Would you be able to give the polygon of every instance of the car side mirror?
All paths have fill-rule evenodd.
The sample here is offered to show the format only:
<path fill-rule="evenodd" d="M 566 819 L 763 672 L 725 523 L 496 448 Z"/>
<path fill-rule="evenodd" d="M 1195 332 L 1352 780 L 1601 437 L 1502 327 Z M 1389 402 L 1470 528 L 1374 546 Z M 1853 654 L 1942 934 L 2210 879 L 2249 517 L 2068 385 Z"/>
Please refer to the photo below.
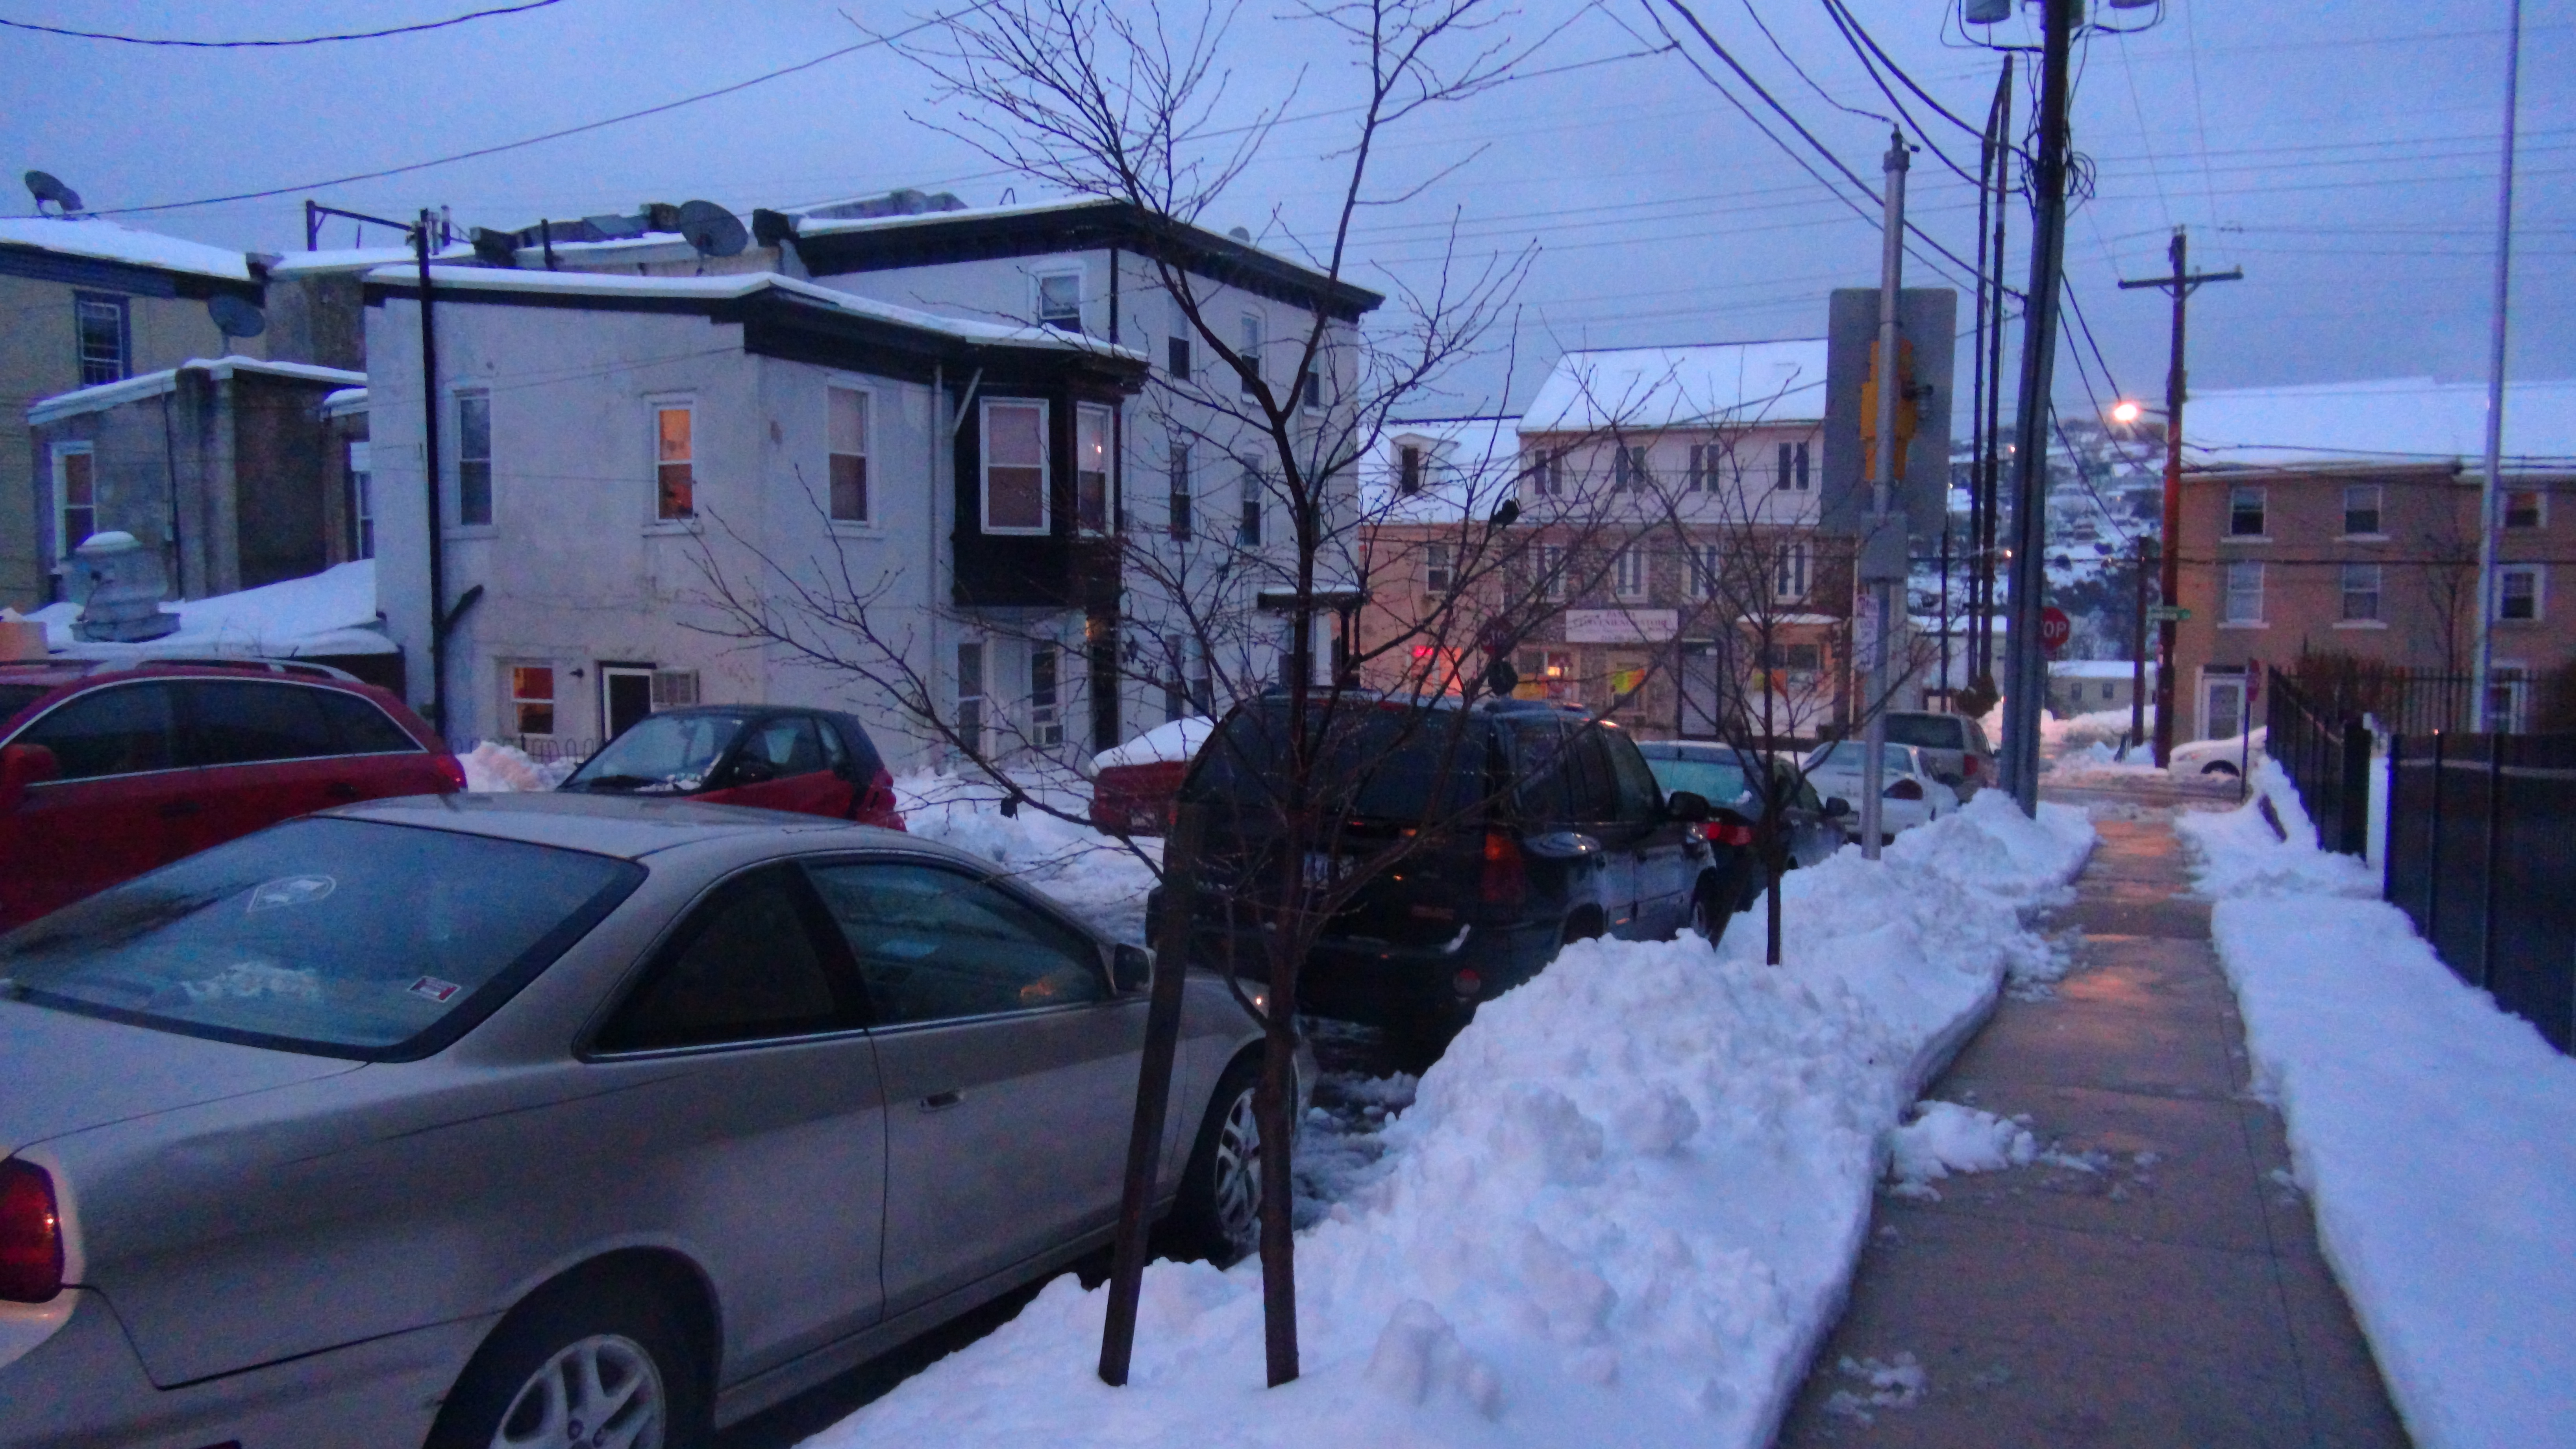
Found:
<path fill-rule="evenodd" d="M 1117 992 L 1124 994 L 1145 990 L 1150 987 L 1153 973 L 1153 957 L 1146 949 L 1135 945 L 1122 943 L 1114 946 L 1112 967 L 1113 987 Z"/>
<path fill-rule="evenodd" d="M 1847 799 L 1839 796 L 1832 796 L 1824 802 L 1823 813 L 1826 818 L 1838 819 L 1852 814 L 1852 807 Z"/>
<path fill-rule="evenodd" d="M 0 813 L 13 812 L 22 804 L 29 786 L 60 778 L 59 759 L 49 747 L 30 744 L 15 744 L 0 749 Z"/>
<path fill-rule="evenodd" d="M 1702 822 L 1710 818 L 1711 804 L 1703 795 L 1689 791 L 1674 791 L 1666 797 L 1666 811 L 1670 818 L 1686 823 Z"/>
<path fill-rule="evenodd" d="M 769 760 L 753 757 L 746 757 L 737 761 L 732 770 L 732 784 L 736 786 L 754 785 L 770 782 L 778 777 L 777 767 Z"/>

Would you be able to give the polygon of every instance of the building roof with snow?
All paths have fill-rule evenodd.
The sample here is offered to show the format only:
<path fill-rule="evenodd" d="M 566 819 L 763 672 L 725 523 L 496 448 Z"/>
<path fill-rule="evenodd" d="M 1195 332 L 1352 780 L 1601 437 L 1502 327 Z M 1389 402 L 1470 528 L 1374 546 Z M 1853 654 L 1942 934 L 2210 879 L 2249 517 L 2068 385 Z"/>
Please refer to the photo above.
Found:
<path fill-rule="evenodd" d="M 192 359 L 175 367 L 73 390 L 36 401 L 26 411 L 29 425 L 39 425 L 174 391 L 180 372 L 202 372 L 216 382 L 243 373 L 305 381 L 342 389 L 363 388 L 367 374 L 307 364 L 228 355 L 217 359 Z"/>
<path fill-rule="evenodd" d="M 379 623 L 374 559 L 339 564 L 318 574 L 197 600 L 163 604 L 162 611 L 179 615 L 179 628 L 169 635 L 143 643 L 108 643 L 77 640 L 72 630 L 83 605 L 65 600 L 24 615 L 45 625 L 50 652 L 75 658 L 118 659 L 250 656 L 277 658 L 322 658 L 399 652 Z"/>
<path fill-rule="evenodd" d="M 1359 472 L 1362 518 L 1376 524 L 1438 524 L 1488 516 L 1504 500 L 1516 496 L 1521 469 L 1517 416 L 1388 421 L 1377 446 L 1364 457 Z M 1408 492 L 1404 452 L 1416 449 L 1416 472 Z"/>
<path fill-rule="evenodd" d="M 40 264 L 30 253 L 50 253 L 166 273 L 244 283 L 256 282 L 248 254 L 129 227 L 91 216 L 0 217 L 0 274 L 44 275 L 24 268 Z M 73 276 L 48 277 L 48 280 L 80 281 Z"/>
<path fill-rule="evenodd" d="M 1820 422 L 1825 414 L 1827 344 L 1823 338 L 1569 352 L 1560 359 L 1527 409 L 1519 430 L 1525 434 L 1686 428 Z"/>
<path fill-rule="evenodd" d="M 2316 467 L 2359 464 L 2456 463 L 2479 467 L 2484 456 L 2487 388 L 2483 383 L 2446 383 L 2421 377 L 2270 388 L 2218 390 L 2192 394 L 2184 415 L 2184 447 L 2192 469 Z M 2576 469 L 2576 379 L 2509 383 L 2505 400 L 2504 453 L 2507 467 L 2530 472 Z"/>

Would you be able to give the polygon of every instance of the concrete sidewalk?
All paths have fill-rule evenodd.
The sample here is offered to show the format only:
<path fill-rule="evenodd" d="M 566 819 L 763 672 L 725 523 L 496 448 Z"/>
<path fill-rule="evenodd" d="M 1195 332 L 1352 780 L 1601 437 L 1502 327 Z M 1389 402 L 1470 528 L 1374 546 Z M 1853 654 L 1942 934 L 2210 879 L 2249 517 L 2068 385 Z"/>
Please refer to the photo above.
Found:
<path fill-rule="evenodd" d="M 2191 899 L 2181 848 L 2161 812 L 2108 809 L 2097 820 L 2103 843 L 2078 884 L 2080 901 L 2053 924 L 2083 929 L 2076 968 L 2048 1000 L 2008 1000 L 1928 1095 L 2027 1118 L 2054 1163 L 1941 1181 L 1935 1203 L 1881 1195 L 1848 1310 L 1818 1358 L 1778 1440 L 1784 1446 L 2227 1446 L 2406 1446 L 2404 1435 L 2342 1294 L 2319 1256 L 2308 1205 L 2290 1184 L 2279 1117 L 2248 1097 L 2242 1026 L 2210 945 L 2208 903 Z"/>

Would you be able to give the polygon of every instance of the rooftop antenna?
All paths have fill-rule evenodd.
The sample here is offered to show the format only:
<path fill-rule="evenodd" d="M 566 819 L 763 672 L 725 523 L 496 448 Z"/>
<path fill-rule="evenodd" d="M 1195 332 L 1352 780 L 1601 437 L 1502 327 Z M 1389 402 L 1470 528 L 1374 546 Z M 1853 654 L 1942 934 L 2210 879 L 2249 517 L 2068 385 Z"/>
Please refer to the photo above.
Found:
<path fill-rule="evenodd" d="M 678 231 L 702 257 L 728 257 L 740 254 L 750 242 L 749 233 L 740 220 L 728 210 L 711 201 L 693 200 L 680 205 Z"/>
<path fill-rule="evenodd" d="M 34 198 L 41 215 L 46 202 L 54 203 L 61 214 L 67 216 L 79 213 L 85 208 L 77 192 L 49 173 L 39 170 L 30 170 L 24 173 L 24 182 Z"/>

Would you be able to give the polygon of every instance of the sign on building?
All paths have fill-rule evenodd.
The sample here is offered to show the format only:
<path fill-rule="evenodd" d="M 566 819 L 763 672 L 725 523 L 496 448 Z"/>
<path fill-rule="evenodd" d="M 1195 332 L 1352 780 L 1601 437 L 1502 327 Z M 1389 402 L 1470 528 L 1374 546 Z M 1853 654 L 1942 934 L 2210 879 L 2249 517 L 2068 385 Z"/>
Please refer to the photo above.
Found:
<path fill-rule="evenodd" d="M 1661 642 L 1672 640 L 1678 632 L 1678 611 L 1673 609 L 1572 609 L 1565 612 L 1565 640 L 1572 643 L 1619 644 Z"/>

